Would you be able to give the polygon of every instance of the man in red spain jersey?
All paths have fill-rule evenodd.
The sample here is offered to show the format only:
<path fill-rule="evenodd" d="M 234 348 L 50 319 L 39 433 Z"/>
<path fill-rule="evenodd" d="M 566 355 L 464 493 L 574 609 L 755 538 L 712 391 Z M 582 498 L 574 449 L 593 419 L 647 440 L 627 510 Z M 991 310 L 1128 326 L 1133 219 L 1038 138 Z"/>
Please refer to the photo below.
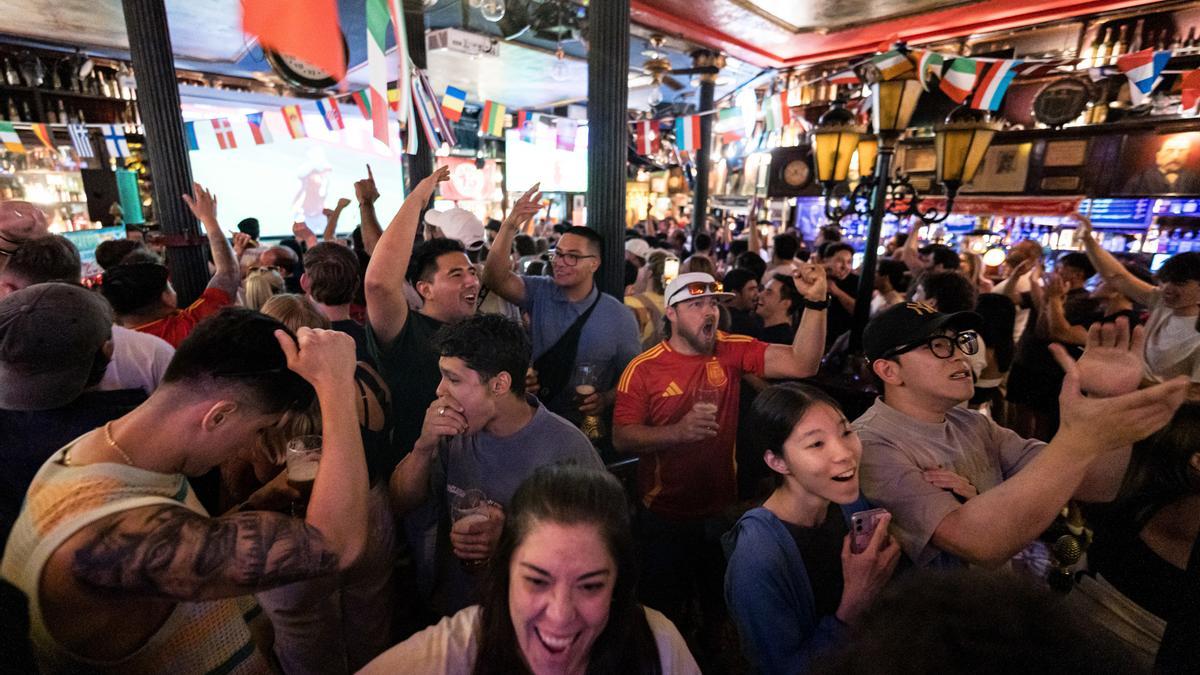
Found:
<path fill-rule="evenodd" d="M 735 502 L 737 493 L 735 450 L 741 377 L 748 373 L 767 378 L 803 378 L 816 374 L 825 345 L 825 313 L 828 303 L 825 273 L 819 265 L 799 264 L 793 274 L 806 308 L 792 345 L 770 345 L 749 337 L 718 332 L 719 302 L 730 297 L 708 273 L 683 273 L 668 285 L 665 294 L 665 340 L 631 361 L 618 383 L 614 417 L 614 446 L 618 451 L 642 455 L 638 468 L 639 511 L 637 533 L 642 572 L 642 602 L 667 614 L 704 658 L 703 643 L 713 643 L 696 635 L 683 609 L 699 594 L 707 627 L 714 627 L 723 609 L 722 591 L 724 560 L 718 538 L 725 529 L 718 517 Z"/>

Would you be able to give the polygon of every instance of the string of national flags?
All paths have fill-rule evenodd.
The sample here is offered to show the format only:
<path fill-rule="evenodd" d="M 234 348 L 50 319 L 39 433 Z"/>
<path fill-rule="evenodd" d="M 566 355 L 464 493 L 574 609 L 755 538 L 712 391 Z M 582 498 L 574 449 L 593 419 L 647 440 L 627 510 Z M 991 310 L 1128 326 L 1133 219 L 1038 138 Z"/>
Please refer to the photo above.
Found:
<path fill-rule="evenodd" d="M 69 123 L 65 125 L 77 156 L 81 158 L 93 158 L 95 154 L 91 141 L 90 128 L 99 128 L 104 140 L 109 156 L 119 159 L 130 157 L 128 142 L 124 132 L 124 125 Z M 6 151 L 24 155 L 28 150 L 18 134 L 17 126 L 29 127 L 40 144 L 51 151 L 57 151 L 49 124 L 6 121 L 0 120 L 0 143 Z"/>

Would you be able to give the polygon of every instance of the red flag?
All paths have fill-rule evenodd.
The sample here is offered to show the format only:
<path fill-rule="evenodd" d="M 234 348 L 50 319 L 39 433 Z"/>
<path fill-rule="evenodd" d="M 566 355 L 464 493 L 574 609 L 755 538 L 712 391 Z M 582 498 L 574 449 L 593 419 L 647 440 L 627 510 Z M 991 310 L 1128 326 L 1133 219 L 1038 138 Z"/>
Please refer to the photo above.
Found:
<path fill-rule="evenodd" d="M 367 98 L 366 90 L 360 90 L 352 93 L 352 99 L 359 109 L 362 115 L 364 120 L 371 120 L 371 109 L 369 100 Z"/>
<path fill-rule="evenodd" d="M 237 144 L 228 118 L 217 118 L 211 120 L 212 125 L 218 141 L 219 147 L 224 150 L 227 149 L 237 149 Z"/>
<path fill-rule="evenodd" d="M 647 155 L 659 152 L 661 145 L 657 121 L 643 120 L 637 122 L 636 131 L 636 144 L 638 155 Z"/>
<path fill-rule="evenodd" d="M 1181 83 L 1182 96 L 1181 105 L 1181 113 L 1194 116 L 1200 113 L 1200 69 L 1188 71 L 1182 76 Z"/>
<path fill-rule="evenodd" d="M 319 69 L 340 82 L 346 76 L 346 64 L 343 38 L 339 26 L 336 0 L 292 0 L 286 4 L 274 0 L 242 0 L 243 20 L 243 32 L 256 36 L 261 46 L 298 59 Z"/>

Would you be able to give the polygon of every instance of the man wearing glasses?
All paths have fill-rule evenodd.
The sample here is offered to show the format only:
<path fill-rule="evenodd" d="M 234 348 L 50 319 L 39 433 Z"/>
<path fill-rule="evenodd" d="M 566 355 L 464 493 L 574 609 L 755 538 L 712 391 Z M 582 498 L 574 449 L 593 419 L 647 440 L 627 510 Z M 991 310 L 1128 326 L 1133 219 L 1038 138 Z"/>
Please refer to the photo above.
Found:
<path fill-rule="evenodd" d="M 884 395 L 854 423 L 863 444 L 861 486 L 868 501 L 893 513 L 893 530 L 905 552 L 920 567 L 951 567 L 966 564 L 1000 567 L 1044 531 L 1070 499 L 1105 502 L 1114 498 L 1128 462 L 1130 444 L 1165 426 L 1184 398 L 1187 382 L 1174 380 L 1139 392 L 1144 332 L 1139 326 L 1131 335 L 1125 318 L 1114 324 L 1093 324 L 1083 356 L 1076 362 L 1057 344 L 1051 348 L 1066 374 L 1060 398 L 1062 425 L 1050 443 L 1024 439 L 983 415 L 960 406 L 975 392 L 968 357 L 977 351 L 981 316 L 970 312 L 942 313 L 925 303 L 911 302 L 893 306 L 873 318 L 864 331 L 864 348 Z"/>
<path fill-rule="evenodd" d="M 592 416 L 601 415 L 614 404 L 616 380 L 626 366 L 641 350 L 638 326 L 633 313 L 620 299 L 600 293 L 592 278 L 601 265 L 602 238 L 595 231 L 585 227 L 571 227 L 564 232 L 551 254 L 553 277 L 518 275 L 513 272 L 509 263 L 513 238 L 527 218 L 517 219 L 510 216 L 502 225 L 483 270 L 483 282 L 489 289 L 529 314 L 535 376 L 528 381 L 529 387 L 550 410 L 578 424 L 583 415 Z M 596 392 L 585 397 L 577 404 L 572 400 L 573 388 L 570 381 L 576 366 L 582 362 L 596 365 Z M 536 184 L 513 205 L 513 212 L 524 211 L 532 205 L 536 208 L 541 196 Z"/>

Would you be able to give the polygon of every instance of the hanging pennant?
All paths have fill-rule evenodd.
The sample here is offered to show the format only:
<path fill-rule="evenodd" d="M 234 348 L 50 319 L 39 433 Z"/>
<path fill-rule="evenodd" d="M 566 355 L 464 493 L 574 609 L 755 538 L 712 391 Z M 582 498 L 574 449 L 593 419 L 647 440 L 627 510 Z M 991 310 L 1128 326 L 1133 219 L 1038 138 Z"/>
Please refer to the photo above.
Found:
<path fill-rule="evenodd" d="M 210 120 L 218 142 L 219 147 L 223 150 L 230 149 L 237 149 L 237 144 L 231 126 L 227 118 L 218 118 Z"/>
<path fill-rule="evenodd" d="M 125 158 L 129 156 L 129 150 L 126 138 L 122 130 L 116 125 L 99 125 L 106 144 L 106 148 L 110 156 L 120 159 Z"/>
<path fill-rule="evenodd" d="M 1181 79 L 1181 91 L 1182 95 L 1181 104 L 1181 114 L 1186 115 L 1195 116 L 1200 115 L 1200 70 L 1194 70 L 1184 73 Z"/>
<path fill-rule="evenodd" d="M 1172 54 L 1169 50 L 1156 51 L 1152 50 L 1143 50 L 1138 52 L 1125 55 L 1118 58 L 1117 67 L 1120 72 L 1126 75 L 1130 83 L 1130 94 L 1133 105 L 1139 105 L 1149 98 L 1151 94 L 1161 81 L 1161 74 Z"/>
<path fill-rule="evenodd" d="M 979 60 L 967 58 L 955 58 L 950 63 L 949 68 L 944 72 L 939 88 L 949 97 L 957 103 L 961 104 L 969 98 L 983 69 L 985 64 Z"/>
<path fill-rule="evenodd" d="M 828 82 L 837 85 L 853 86 L 862 84 L 861 78 L 854 71 L 849 69 L 834 74 L 828 78 Z"/>
<path fill-rule="evenodd" d="M 374 138 L 385 145 L 389 145 L 387 92 L 388 82 L 385 50 L 389 12 L 386 0 L 366 0 L 368 83 L 368 94 L 365 107 L 371 118 Z"/>
<path fill-rule="evenodd" d="M 360 111 L 364 120 L 372 120 L 371 108 L 368 90 L 360 90 L 352 93 L 352 99 Z"/>
<path fill-rule="evenodd" d="M 987 64 L 981 76 L 970 105 L 975 109 L 993 111 L 999 110 L 1002 99 L 1016 74 L 1013 68 L 1022 62 L 1018 60 L 1004 60 Z"/>
<path fill-rule="evenodd" d="M 448 120 L 455 121 L 460 121 L 465 104 L 466 98 L 466 92 L 453 86 L 448 86 L 442 99 L 441 108 L 442 112 Z"/>
<path fill-rule="evenodd" d="M 92 158 L 95 156 L 89 133 L 85 125 L 81 123 L 68 123 L 67 127 L 75 151 L 78 157 L 85 158 Z"/>
<path fill-rule="evenodd" d="M 498 137 L 503 137 L 504 127 L 505 106 L 489 100 L 485 102 L 484 108 L 481 115 L 480 130 L 482 134 Z"/>
<path fill-rule="evenodd" d="M 873 56 L 868 63 L 878 71 L 880 80 L 892 80 L 914 69 L 914 64 L 907 54 L 898 50 L 892 50 Z"/>
<path fill-rule="evenodd" d="M 917 59 L 917 70 L 918 76 L 923 88 L 927 93 L 930 89 L 930 83 L 934 77 L 941 78 L 945 59 L 942 54 L 929 50 L 920 50 Z"/>
<path fill-rule="evenodd" d="M 717 114 L 716 132 L 720 134 L 722 142 L 726 144 L 733 143 L 745 137 L 745 129 L 741 109 L 737 107 L 721 109 Z"/>
<path fill-rule="evenodd" d="M 185 134 L 189 151 L 195 151 L 199 150 L 199 146 L 195 131 L 195 122 L 185 122 L 184 126 Z"/>
<path fill-rule="evenodd" d="M 273 139 L 269 131 L 264 124 L 263 113 L 260 112 L 251 114 L 246 116 L 246 120 L 256 145 L 261 145 L 271 143 Z"/>
<path fill-rule="evenodd" d="M 32 130 L 43 146 L 51 150 L 55 150 L 52 140 L 51 132 L 46 124 L 36 123 L 31 125 Z"/>
<path fill-rule="evenodd" d="M 779 94 L 774 94 L 764 98 L 763 105 L 764 129 L 769 132 L 780 129 L 788 125 L 791 120 L 790 108 L 787 104 L 785 95 Z"/>
<path fill-rule="evenodd" d="M 299 105 L 291 105 L 282 108 L 285 124 L 292 138 L 297 139 L 307 137 L 302 115 Z"/>
<path fill-rule="evenodd" d="M 700 148 L 701 129 L 700 117 L 696 114 L 677 117 L 675 125 L 675 144 L 678 150 L 686 152 Z"/>
<path fill-rule="evenodd" d="M 388 0 L 388 9 L 393 28 L 398 60 L 398 68 L 397 91 L 404 100 L 397 103 L 395 109 L 401 124 L 407 123 L 413 112 L 413 105 L 410 97 L 412 88 L 411 80 L 414 66 L 411 61 L 405 24 L 405 17 L 401 0 Z"/>
<path fill-rule="evenodd" d="M 637 121 L 635 129 L 636 148 L 639 155 L 648 155 L 657 153 L 661 148 L 661 142 L 660 135 L 658 131 L 658 122 L 649 120 Z"/>
<path fill-rule="evenodd" d="M 1028 78 L 1046 77 L 1052 75 L 1059 74 L 1061 68 L 1074 66 L 1080 62 L 1080 59 L 1053 59 L 1042 61 L 1029 61 L 1016 65 L 1013 69 L 1017 77 Z"/>
<path fill-rule="evenodd" d="M 25 154 L 26 150 L 12 122 L 4 121 L 0 121 L 0 140 L 7 151 L 20 154 Z"/>
<path fill-rule="evenodd" d="M 318 109 L 322 116 L 327 129 L 331 131 L 344 129 L 344 124 L 339 106 L 334 98 L 330 97 L 316 102 Z"/>

